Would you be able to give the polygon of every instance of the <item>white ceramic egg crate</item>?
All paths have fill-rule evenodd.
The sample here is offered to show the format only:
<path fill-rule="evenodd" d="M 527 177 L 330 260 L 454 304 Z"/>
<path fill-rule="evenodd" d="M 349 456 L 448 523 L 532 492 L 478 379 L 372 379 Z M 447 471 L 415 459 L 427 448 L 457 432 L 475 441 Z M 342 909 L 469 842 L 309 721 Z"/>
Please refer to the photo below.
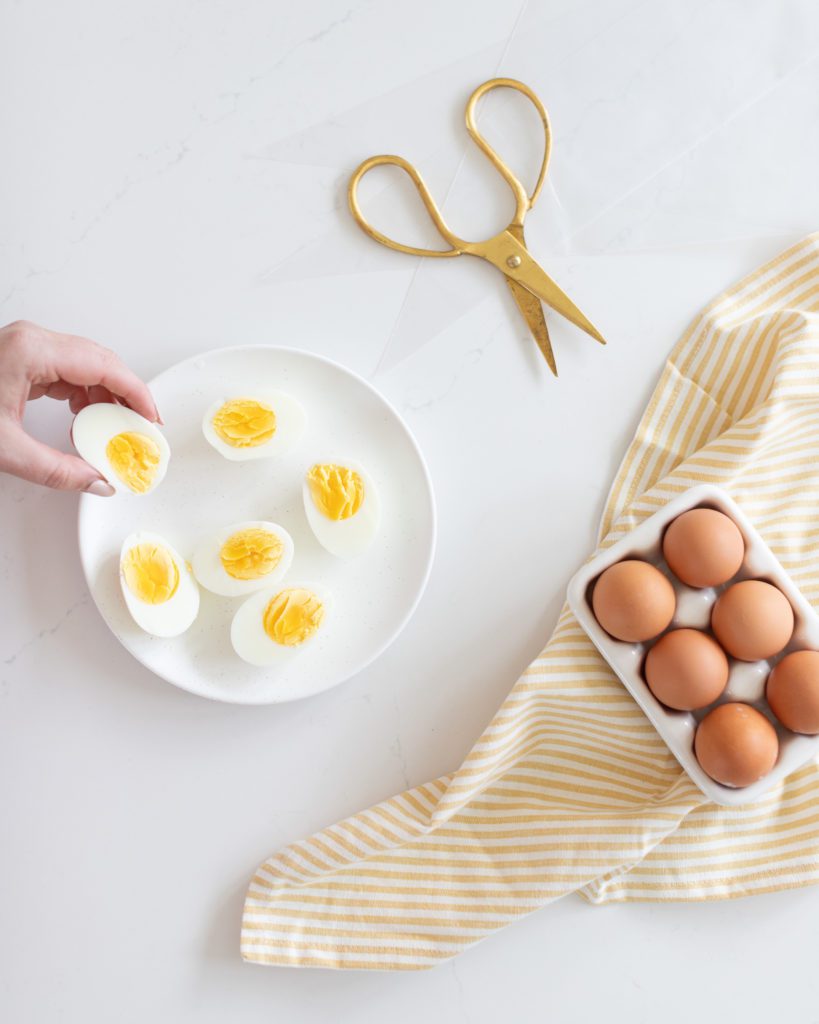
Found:
<path fill-rule="evenodd" d="M 729 495 L 715 486 L 700 485 L 682 493 L 616 543 L 596 555 L 575 574 L 568 587 L 568 603 L 581 626 L 635 699 L 685 771 L 708 798 L 719 805 L 733 806 L 753 802 L 805 763 L 819 755 L 819 736 L 803 736 L 786 729 L 774 716 L 765 699 L 765 682 L 774 664 L 786 654 L 799 649 L 819 650 L 819 616 L 795 585 L 773 553 Z M 714 703 L 692 712 L 669 710 L 652 693 L 643 676 L 644 657 L 659 637 L 645 643 L 626 643 L 612 638 L 599 624 L 592 610 L 591 595 L 595 581 L 609 566 L 629 558 L 644 560 L 656 566 L 673 584 L 677 602 L 674 618 L 666 631 L 684 627 L 710 631 L 711 610 L 718 595 L 731 584 L 746 579 L 760 579 L 772 583 L 788 598 L 794 613 L 794 630 L 788 645 L 774 657 L 765 661 L 745 662 L 729 657 L 729 678 L 725 689 Z M 779 755 L 773 770 L 752 785 L 735 789 L 713 781 L 702 769 L 694 753 L 694 737 L 698 722 L 716 705 L 737 700 L 754 706 L 774 725 L 779 741 Z M 697 507 L 713 508 L 727 515 L 739 528 L 745 541 L 745 556 L 739 572 L 723 586 L 698 590 L 678 581 L 664 561 L 661 546 L 666 527 L 682 513 Z"/>

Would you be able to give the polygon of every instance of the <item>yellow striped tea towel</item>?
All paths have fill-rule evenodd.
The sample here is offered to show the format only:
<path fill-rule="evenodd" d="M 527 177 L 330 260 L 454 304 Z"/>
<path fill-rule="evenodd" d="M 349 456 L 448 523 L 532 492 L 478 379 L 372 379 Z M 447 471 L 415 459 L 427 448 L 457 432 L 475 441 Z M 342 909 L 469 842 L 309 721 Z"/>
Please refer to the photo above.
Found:
<path fill-rule="evenodd" d="M 374 969 L 421 969 L 440 963 L 510 922 L 572 891 L 595 903 L 629 900 L 714 900 L 819 882 L 819 765 L 810 763 L 756 804 L 727 809 L 706 802 L 566 608 L 546 648 L 525 672 L 457 772 L 409 790 L 277 853 L 260 866 L 247 891 L 240 944 L 244 959 L 267 964 Z M 731 492 L 810 601 L 819 599 L 819 233 L 790 249 L 711 303 L 674 349 L 613 485 L 601 527 L 602 546 L 614 542 L 673 496 L 699 482 L 712 482 Z"/>

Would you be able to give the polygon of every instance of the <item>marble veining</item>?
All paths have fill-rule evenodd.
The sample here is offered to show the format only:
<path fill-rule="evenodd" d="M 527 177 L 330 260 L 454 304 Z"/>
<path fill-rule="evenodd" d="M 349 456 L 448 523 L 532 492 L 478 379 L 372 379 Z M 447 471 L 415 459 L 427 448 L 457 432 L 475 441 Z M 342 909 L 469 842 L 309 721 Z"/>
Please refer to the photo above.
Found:
<path fill-rule="evenodd" d="M 809 0 L 749 4 L 738 0 L 636 0 L 420 1 L 411 7 L 339 0 L 302 4 L 149 0 L 136 6 L 33 2 L 3 11 L 0 124 L 0 320 L 24 317 L 112 345 L 145 377 L 209 347 L 275 341 L 335 357 L 371 380 L 406 417 L 429 461 L 440 511 L 438 552 L 428 591 L 400 640 L 354 681 L 314 699 L 280 708 L 231 708 L 179 693 L 148 674 L 114 640 L 88 597 L 76 549 L 76 498 L 0 479 L 0 802 L 4 824 L 0 1015 L 13 1021 L 168 1022 L 323 1021 L 516 1020 L 688 1022 L 692 1004 L 678 995 L 681 962 L 711 1017 L 807 1019 L 816 1012 L 810 985 L 818 894 L 810 890 L 727 904 L 590 908 L 570 898 L 529 917 L 437 971 L 413 978 L 258 970 L 239 961 L 237 930 L 245 881 L 266 853 L 393 793 L 456 768 L 520 672 L 549 636 L 572 573 L 592 549 L 604 494 L 670 348 L 693 315 L 723 287 L 819 225 L 819 12 Z M 519 76 L 543 96 L 556 131 L 548 185 L 526 224 L 529 247 L 610 340 L 603 350 L 564 323 L 550 320 L 561 378 L 545 371 L 498 276 L 474 261 L 418 261 L 388 253 L 360 234 L 345 210 L 346 177 L 363 156 L 402 151 L 423 170 L 457 231 L 487 230 L 509 210 L 463 130 L 463 102 L 477 83 L 496 74 Z M 491 102 L 480 125 L 522 173 L 538 155 L 506 102 Z M 415 220 L 399 182 L 385 177 L 366 198 L 371 218 L 413 229 Z M 68 412 L 43 399 L 30 407 L 26 422 L 39 438 L 68 447 Z"/>

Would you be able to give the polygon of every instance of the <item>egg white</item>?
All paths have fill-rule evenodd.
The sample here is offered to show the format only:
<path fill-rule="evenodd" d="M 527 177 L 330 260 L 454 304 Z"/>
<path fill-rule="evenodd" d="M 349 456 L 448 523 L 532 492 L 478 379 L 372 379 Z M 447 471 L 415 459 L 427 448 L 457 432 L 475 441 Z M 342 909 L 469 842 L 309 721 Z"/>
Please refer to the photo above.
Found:
<path fill-rule="evenodd" d="M 195 548 L 191 561 L 194 574 L 198 582 L 212 593 L 227 597 L 240 597 L 271 586 L 281 581 L 289 569 L 294 556 L 294 543 L 289 533 L 277 523 L 262 521 L 246 521 L 227 526 L 203 538 Z M 274 534 L 282 541 L 284 548 L 279 564 L 268 574 L 255 580 L 236 579 L 226 572 L 220 558 L 221 547 L 234 533 L 251 528 L 258 528 Z"/>
<path fill-rule="evenodd" d="M 255 593 L 242 603 L 235 614 L 231 626 L 231 642 L 236 653 L 241 659 L 254 666 L 266 667 L 288 661 L 313 645 L 325 634 L 331 614 L 331 595 L 323 588 L 311 583 L 287 583 L 286 585 L 269 588 Z M 266 634 L 263 623 L 263 615 L 268 603 L 283 589 L 304 589 L 314 593 L 324 606 L 324 617 L 318 630 L 300 645 L 291 647 L 278 644 Z"/>
<path fill-rule="evenodd" d="M 360 464 L 352 460 L 328 458 L 313 460 L 306 469 L 303 478 L 303 499 L 307 520 L 316 538 L 325 549 L 337 557 L 347 559 L 356 557 L 370 546 L 380 524 L 380 498 L 372 479 Z M 364 488 L 364 497 L 360 508 L 352 517 L 342 520 L 332 520 L 325 516 L 315 504 L 307 478 L 307 472 L 315 464 L 332 464 L 344 466 L 358 473 L 362 480 Z"/>
<path fill-rule="evenodd" d="M 146 632 L 157 637 L 173 637 L 182 634 L 192 625 L 198 614 L 200 602 L 199 588 L 184 560 L 170 543 L 159 535 L 145 531 L 138 531 L 128 536 L 123 543 L 120 555 L 120 584 L 125 602 L 134 621 Z M 150 543 L 167 549 L 175 563 L 179 576 L 177 591 L 165 602 L 155 605 L 143 602 L 132 592 L 126 581 L 121 567 L 127 551 L 142 543 Z"/>
<path fill-rule="evenodd" d="M 84 408 L 76 415 L 71 428 L 71 439 L 80 456 L 102 474 L 117 493 L 135 494 L 140 497 L 156 489 L 165 477 L 170 459 L 170 448 L 167 441 L 157 426 L 127 407 L 111 403 L 95 403 Z M 131 490 L 120 478 L 107 456 L 106 447 L 112 438 L 124 432 L 133 432 L 146 435 L 159 447 L 160 459 L 156 474 L 148 490 L 140 494 Z"/>
<path fill-rule="evenodd" d="M 233 461 L 243 461 L 280 456 L 286 453 L 298 442 L 306 426 L 306 414 L 300 403 L 292 397 L 280 391 L 258 390 L 251 387 L 243 392 L 239 392 L 220 398 L 209 407 L 203 419 L 202 428 L 205 438 L 214 449 L 227 459 Z M 272 408 L 276 416 L 276 430 L 268 442 L 253 447 L 236 448 L 224 442 L 215 431 L 212 421 L 219 409 L 228 401 L 242 398 L 254 399 Z"/>

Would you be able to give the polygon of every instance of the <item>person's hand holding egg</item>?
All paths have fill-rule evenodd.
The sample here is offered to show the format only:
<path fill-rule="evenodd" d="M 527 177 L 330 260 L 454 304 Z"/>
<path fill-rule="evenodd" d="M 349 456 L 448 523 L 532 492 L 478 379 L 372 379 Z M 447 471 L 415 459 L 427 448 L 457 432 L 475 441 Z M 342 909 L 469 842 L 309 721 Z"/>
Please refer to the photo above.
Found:
<path fill-rule="evenodd" d="M 116 493 L 148 494 L 161 484 L 166 474 L 170 459 L 170 446 L 157 426 L 129 408 L 118 404 L 102 402 L 87 406 L 76 415 L 71 430 L 72 441 L 79 455 L 103 476 Z"/>

